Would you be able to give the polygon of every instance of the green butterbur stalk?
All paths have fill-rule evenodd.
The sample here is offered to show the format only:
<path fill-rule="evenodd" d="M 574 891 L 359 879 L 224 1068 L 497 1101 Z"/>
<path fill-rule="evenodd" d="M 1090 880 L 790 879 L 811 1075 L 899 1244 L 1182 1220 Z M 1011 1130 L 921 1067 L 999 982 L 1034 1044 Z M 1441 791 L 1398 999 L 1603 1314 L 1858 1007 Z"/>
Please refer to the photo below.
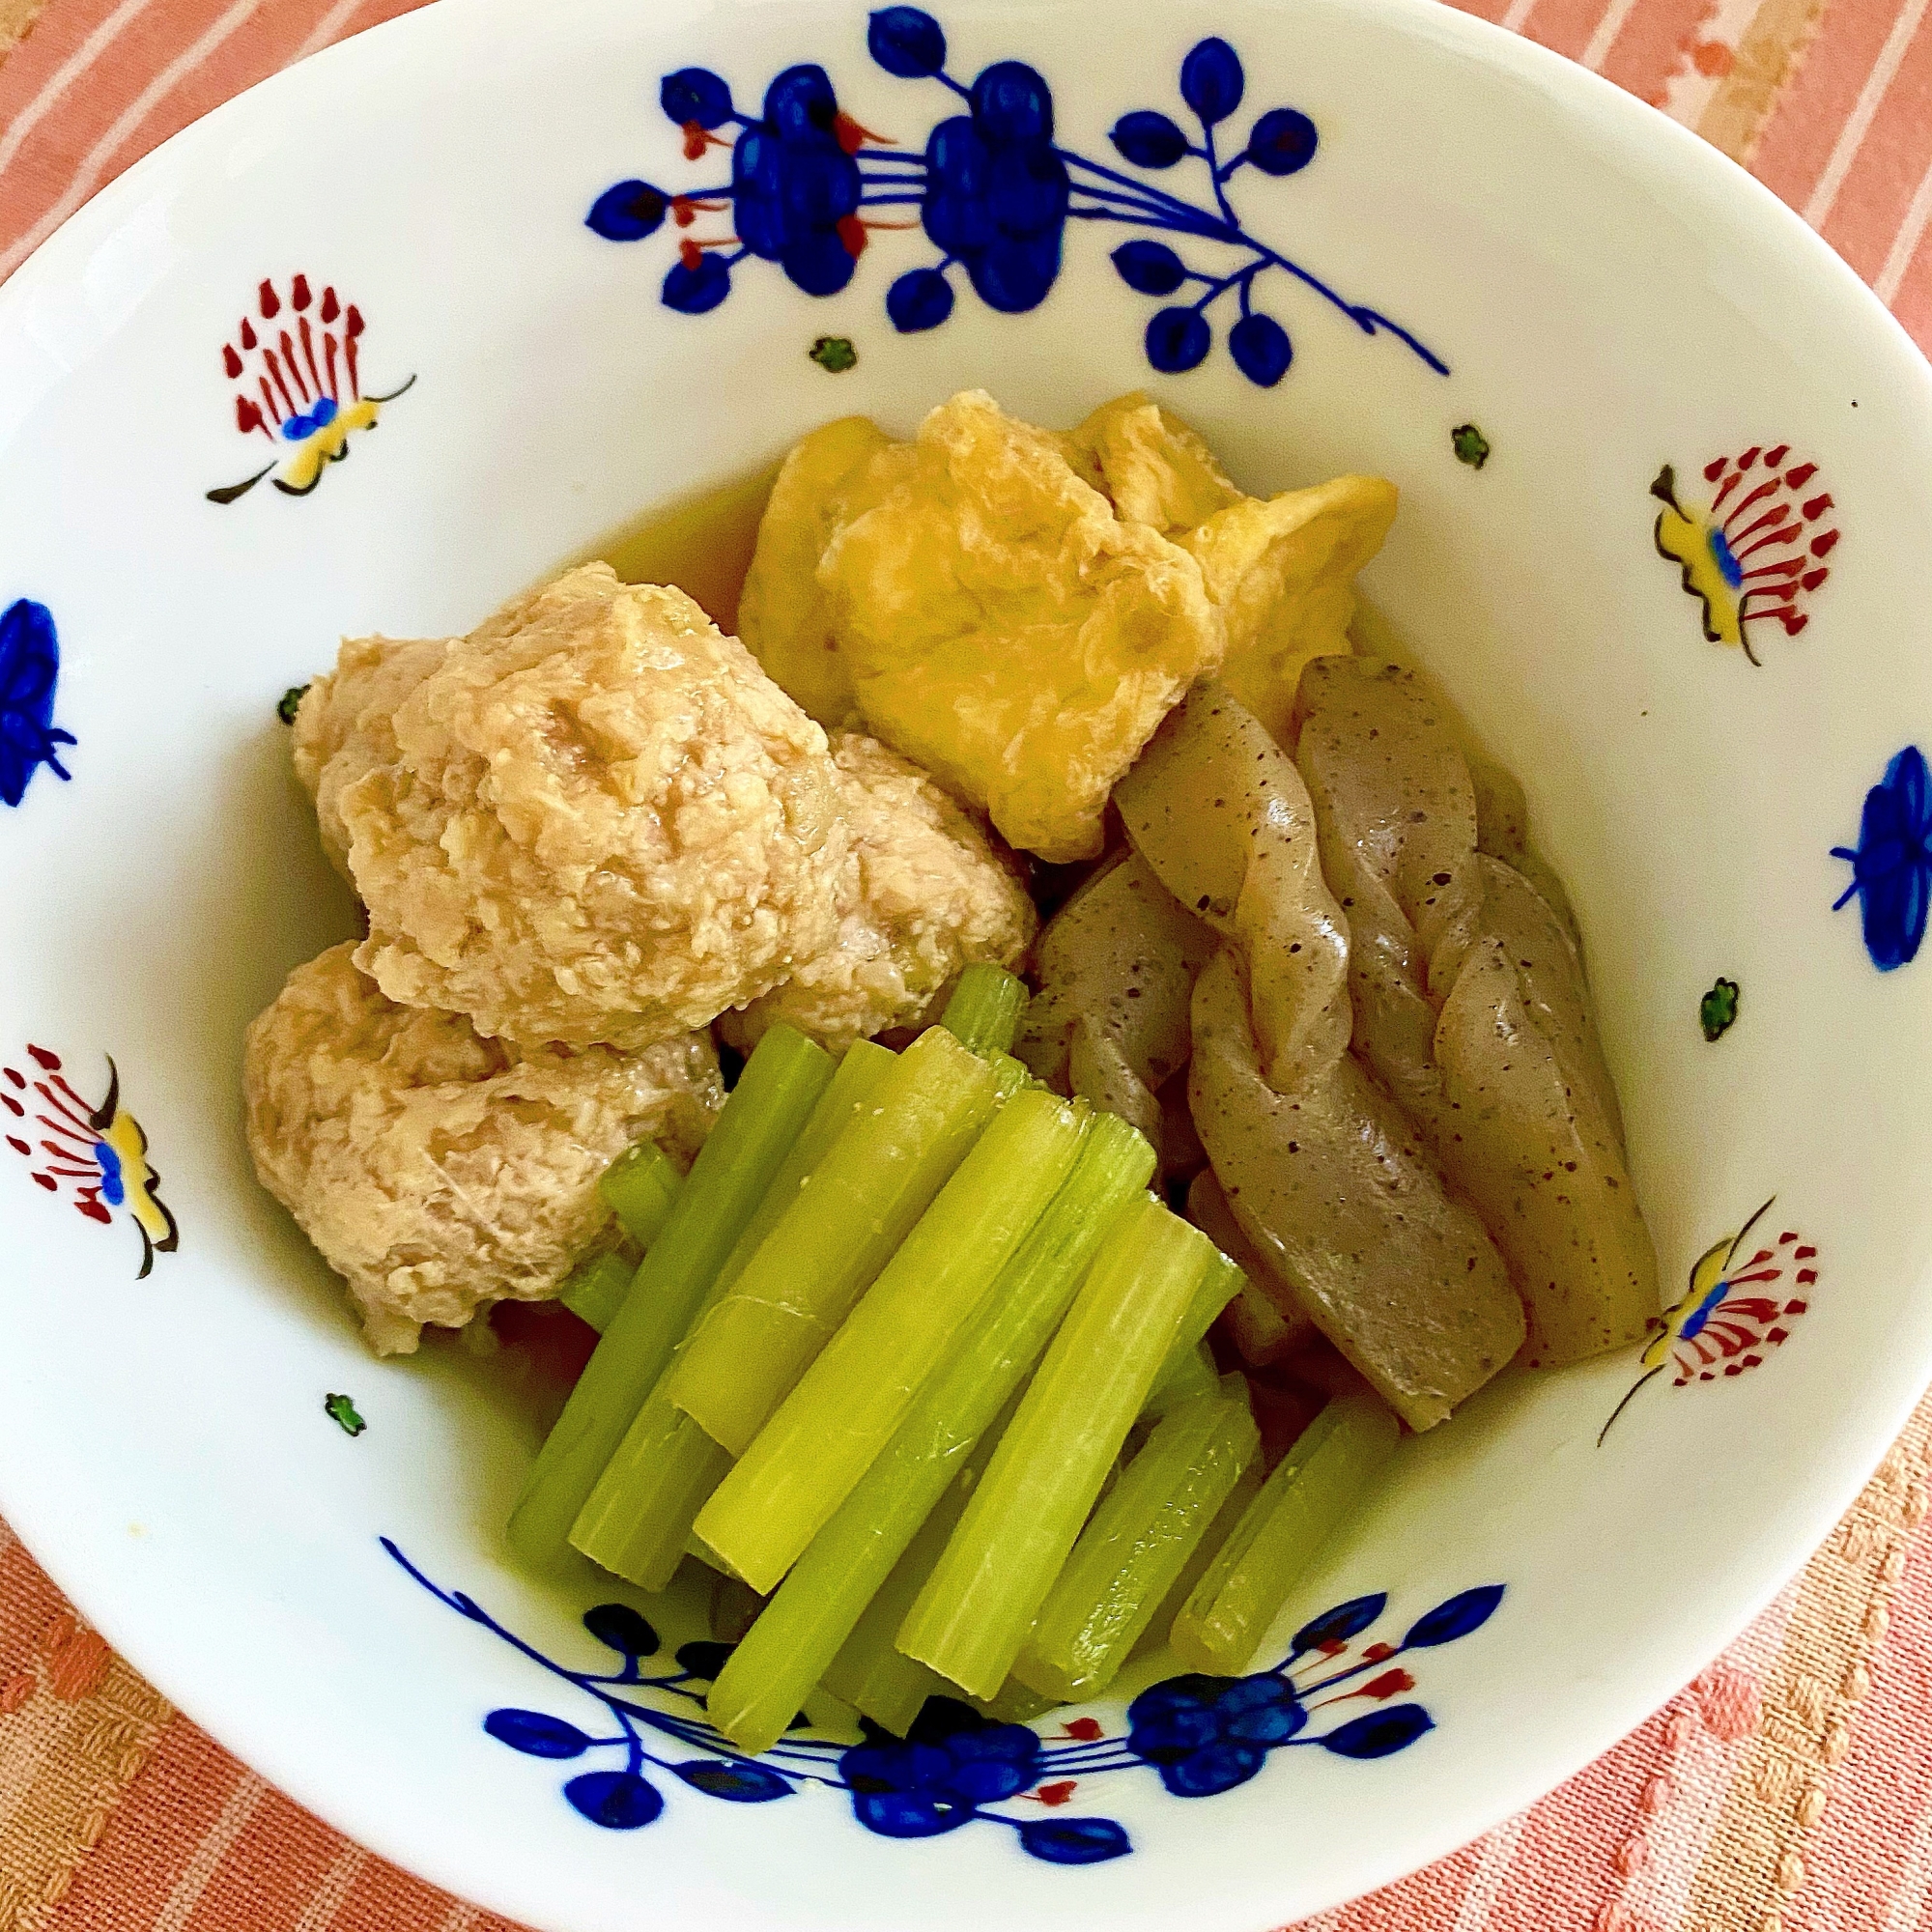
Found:
<path fill-rule="evenodd" d="M 1322 1544 L 1368 1494 L 1395 1448 L 1400 1430 L 1392 1414 L 1374 1399 L 1363 1397 L 1332 1401 L 1299 1437 L 1252 1502 L 1175 1621 L 1170 1638 L 1176 1654 L 1188 1668 L 1210 1674 L 1236 1675 L 1246 1664 Z"/>
<path fill-rule="evenodd" d="M 1178 1355 L 1200 1345 L 1214 1321 L 1246 1284 L 1246 1277 L 1241 1267 L 1215 1247 L 1208 1267 L 1198 1292 L 1179 1326 L 1169 1360 L 1173 1362 Z"/>
<path fill-rule="evenodd" d="M 1086 1526 L 1042 1606 L 1013 1670 L 1020 1682 L 1049 1697 L 1070 1702 L 1100 1693 L 1118 1673 L 1260 1446 L 1242 1378 L 1237 1375 L 1171 1407 Z"/>
<path fill-rule="evenodd" d="M 1216 1248 L 1211 1262 L 1156 1375 L 1143 1416 L 1154 1421 L 1178 1402 L 1218 1386 L 1221 1378 L 1204 1339 L 1215 1320 L 1246 1284 L 1246 1276 L 1237 1264 Z"/>
<path fill-rule="evenodd" d="M 1014 1677 L 1009 1677 L 997 1694 L 989 1699 L 972 1699 L 973 1704 L 982 1715 L 1000 1723 L 1027 1723 L 1054 1708 L 1061 1700 L 1044 1696 L 1035 1691 Z"/>
<path fill-rule="evenodd" d="M 579 1266 L 568 1279 L 559 1296 L 563 1304 L 600 1334 L 605 1331 L 630 1291 L 636 1270 L 618 1255 L 607 1252 Z"/>
<path fill-rule="evenodd" d="M 1153 1173 L 1154 1151 L 1127 1123 L 1110 1115 L 1092 1118 L 1070 1174 L 976 1311 L 951 1360 L 921 1391 L 890 1443 L 796 1564 L 751 1633 L 727 1662 L 710 1696 L 713 1718 L 743 1749 L 757 1751 L 774 1743 L 810 1688 L 831 1669 L 856 1627 L 980 1444 L 998 1440 L 1001 1412 L 1045 1349 L 1110 1226 Z M 887 1645 L 901 1620 L 903 1605 L 892 1614 Z"/>
<path fill-rule="evenodd" d="M 667 1588 L 684 1553 L 696 1516 L 730 1468 L 731 1458 L 668 1400 L 666 1378 L 659 1378 L 576 1519 L 569 1536 L 573 1546 L 606 1570 L 652 1592 Z"/>
<path fill-rule="evenodd" d="M 1189 1347 L 1171 1349 L 1156 1377 L 1143 1413 L 1143 1420 L 1156 1421 L 1181 1403 L 1216 1391 L 1222 1382 L 1211 1352 L 1205 1342 L 1197 1342 Z"/>
<path fill-rule="evenodd" d="M 671 1211 L 539 1454 L 509 1524 L 510 1547 L 526 1562 L 548 1568 L 566 1558 L 569 1531 L 596 1481 L 665 1367 L 739 1233 L 750 1220 L 834 1074 L 831 1056 L 788 1027 L 777 1026 L 760 1041 L 688 1176 Z"/>
<path fill-rule="evenodd" d="M 900 1632 L 897 1646 L 978 1697 L 999 1692 L 1151 1387 L 1156 1373 L 1217 1256 L 1209 1240 L 1145 1195 L 1115 1219 L 1084 1284 L 967 1508 L 967 1513 Z"/>
<path fill-rule="evenodd" d="M 650 1591 L 667 1587 L 681 1559 L 696 1515 L 730 1466 L 730 1457 L 672 1403 L 670 1391 L 676 1356 L 650 1392 L 584 1503 L 570 1532 L 573 1545 L 602 1567 Z M 695 1326 L 728 1289 L 839 1135 L 875 1097 L 896 1058 L 883 1047 L 861 1041 L 847 1051 L 801 1134 L 703 1299 Z"/>
<path fill-rule="evenodd" d="M 864 1611 L 833 1660 L 825 1667 L 821 1679 L 827 1691 L 899 1737 L 904 1736 L 928 1695 L 954 1693 L 955 1688 L 895 1647 L 895 1632 L 940 1556 L 965 1506 L 971 1480 L 971 1470 L 956 1477 Z"/>
<path fill-rule="evenodd" d="M 628 1236 L 645 1250 L 660 1235 L 680 1191 L 684 1179 L 673 1162 L 655 1142 L 639 1141 L 617 1157 L 598 1180 L 599 1196 L 616 1217 Z"/>
<path fill-rule="evenodd" d="M 850 1493 L 890 1440 L 925 1379 L 941 1367 L 964 1327 L 1072 1168 L 1085 1126 L 1085 1112 L 1039 1088 L 1009 1099 L 851 1314 L 747 1450 L 697 1519 L 696 1533 L 756 1589 L 772 1590 Z"/>
<path fill-rule="evenodd" d="M 1010 1053 L 1028 1000 L 1027 988 L 1015 976 L 989 962 L 972 962 L 965 967 L 939 1022 L 972 1051 L 986 1056 Z"/>
<path fill-rule="evenodd" d="M 872 1109 L 858 1116 L 791 1202 L 724 1299 L 709 1314 L 679 1360 L 672 1389 L 674 1401 L 733 1456 L 742 1456 L 964 1158 L 998 1103 L 995 1072 L 942 1028 L 933 1027 L 899 1056 Z"/>
<path fill-rule="evenodd" d="M 1184 1607 L 1207 1570 L 1225 1546 L 1264 1483 L 1266 1473 L 1259 1457 L 1247 1464 L 1149 1622 L 1131 1654 L 1133 1661 L 1168 1645 L 1175 1621 Z"/>

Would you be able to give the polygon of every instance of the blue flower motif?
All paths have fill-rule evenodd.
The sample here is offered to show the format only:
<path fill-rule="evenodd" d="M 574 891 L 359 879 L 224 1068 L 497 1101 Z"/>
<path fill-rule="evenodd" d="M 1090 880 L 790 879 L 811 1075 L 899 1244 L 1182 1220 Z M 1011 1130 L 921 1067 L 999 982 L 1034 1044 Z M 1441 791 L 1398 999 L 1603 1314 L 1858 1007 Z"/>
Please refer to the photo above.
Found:
<path fill-rule="evenodd" d="M 0 614 L 0 802 L 17 808 L 37 769 L 43 764 L 64 781 L 71 776 L 59 760 L 59 748 L 75 744 L 73 735 L 53 725 L 52 719 L 59 669 L 59 652 L 55 622 L 45 605 L 20 598 Z"/>
<path fill-rule="evenodd" d="M 755 1760 L 736 1751 L 702 1717 L 700 1685 L 716 1678 L 732 1647 L 703 1640 L 679 1647 L 674 1669 L 648 1676 L 641 1666 L 662 1648 L 653 1625 L 626 1605 L 607 1603 L 584 1613 L 583 1628 L 620 1661 L 616 1671 L 582 1670 L 553 1660 L 498 1624 L 466 1594 L 440 1589 L 384 1538 L 392 1558 L 437 1599 L 589 1697 L 615 1728 L 600 1736 L 546 1712 L 506 1707 L 488 1714 L 483 1727 L 494 1740 L 536 1760 L 566 1761 L 619 1751 L 622 1768 L 581 1772 L 562 1786 L 562 1797 L 582 1817 L 607 1831 L 637 1831 L 663 1814 L 665 1794 L 644 1773 L 652 1766 L 690 1790 L 725 1803 L 762 1805 L 817 1785 L 848 1796 L 854 1820 L 876 1835 L 908 1840 L 944 1836 L 976 1822 L 1011 1829 L 1025 1855 L 1070 1867 L 1125 1857 L 1133 1843 L 1117 1820 L 1086 1814 L 1040 1816 L 1004 1807 L 1033 1804 L 1057 1812 L 1087 1779 L 1151 1768 L 1174 1796 L 1208 1798 L 1253 1778 L 1273 1749 L 1312 1744 L 1345 1759 L 1371 1760 L 1405 1749 L 1434 1726 L 1422 1705 L 1388 1701 L 1414 1685 L 1399 1657 L 1462 1639 L 1490 1620 L 1504 1595 L 1500 1584 L 1463 1591 L 1416 1619 L 1399 1644 L 1372 1643 L 1350 1659 L 1351 1643 L 1382 1616 L 1387 1599 L 1378 1593 L 1337 1605 L 1303 1626 L 1280 1666 L 1236 1679 L 1182 1675 L 1148 1689 L 1129 1706 L 1127 1736 L 1109 1740 L 1097 1719 L 1082 1717 L 1052 1743 L 1026 1725 L 997 1722 L 951 1697 L 930 1697 L 903 1741 L 867 1723 L 867 1741 L 855 1746 L 811 1736 L 803 1717 L 773 1751 Z M 1360 1700 L 1375 1708 L 1337 1723 L 1319 1719 L 1320 1712 Z M 672 1759 L 647 1748 L 646 1737 L 668 1739 L 686 1753 Z M 660 1692 L 666 1705 L 639 1702 L 639 1690 Z"/>
<path fill-rule="evenodd" d="M 1855 896 L 1860 899 L 1864 945 L 1879 971 L 1891 971 L 1915 958 L 1924 937 L 1932 895 L 1932 776 L 1918 748 L 1909 745 L 1891 759 L 1882 781 L 1866 792 L 1857 848 L 1833 847 L 1832 856 L 1851 863 L 1853 879 L 1832 909 L 1839 910 Z"/>
<path fill-rule="evenodd" d="M 846 1750 L 838 1763 L 841 1776 L 852 1793 L 855 1815 L 871 1830 L 893 1837 L 925 1837 L 949 1833 L 971 1821 L 982 1807 L 1010 1799 L 1036 1782 L 1041 1754 L 1041 1739 L 1025 1725 L 992 1723 L 966 1706 L 945 1698 L 931 1698 L 903 1744 L 881 1738 Z"/>
<path fill-rule="evenodd" d="M 1190 1674 L 1165 1681 L 1141 1693 L 1129 1707 L 1127 1749 L 1156 1767 L 1165 1788 L 1179 1797 L 1211 1796 L 1252 1778 L 1262 1767 L 1269 1748 L 1287 1743 L 1307 1725 L 1307 1715 L 1293 1687 L 1274 1672 L 1234 1679 Z"/>
<path fill-rule="evenodd" d="M 1256 286 L 1274 273 L 1328 303 L 1367 335 L 1392 334 L 1438 374 L 1448 367 L 1413 335 L 1372 307 L 1351 302 L 1305 267 L 1250 235 L 1230 199 L 1228 183 L 1243 166 L 1278 180 L 1308 168 L 1320 145 L 1313 119 L 1293 106 L 1266 108 L 1242 139 L 1223 140 L 1246 95 L 1246 74 L 1236 49 L 1219 36 L 1200 40 L 1181 60 L 1177 86 L 1199 137 L 1169 113 L 1143 107 L 1121 115 L 1110 131 L 1114 152 L 1133 169 L 1165 174 L 1192 158 L 1204 166 L 1208 195 L 1193 201 L 1058 144 L 1052 88 L 1036 68 L 1012 58 L 991 63 L 968 84 L 947 72 L 948 43 L 939 20 L 920 8 L 897 4 L 869 14 L 866 45 L 876 66 L 898 80 L 938 82 L 964 104 L 932 127 L 922 147 L 894 147 L 843 114 L 824 68 L 793 66 L 772 81 L 757 118 L 737 109 L 728 83 L 708 69 L 685 68 L 664 77 L 659 103 L 683 133 L 686 159 L 698 160 L 714 146 L 730 149 L 728 180 L 674 194 L 644 179 L 621 180 L 595 199 L 585 223 L 607 241 L 642 241 L 670 219 L 685 232 L 660 296 L 667 307 L 696 316 L 718 306 L 729 295 L 734 268 L 750 257 L 775 262 L 804 293 L 823 298 L 844 290 L 875 230 L 919 228 L 939 251 L 938 261 L 905 270 L 888 286 L 886 315 L 901 334 L 942 327 L 955 308 L 955 267 L 988 308 L 1013 315 L 1038 306 L 1057 283 L 1069 221 L 1100 221 L 1183 237 L 1220 252 L 1215 268 L 1192 267 L 1165 242 L 1129 241 L 1112 254 L 1128 287 L 1164 299 L 1197 284 L 1195 299 L 1160 308 L 1145 328 L 1145 350 L 1153 368 L 1175 375 L 1201 365 L 1214 345 L 1210 311 L 1226 298 L 1238 307 L 1226 340 L 1233 362 L 1257 386 L 1272 387 L 1290 372 L 1295 351 L 1286 327 L 1255 306 Z M 691 233 L 698 215 L 730 212 L 734 232 L 723 238 Z"/>

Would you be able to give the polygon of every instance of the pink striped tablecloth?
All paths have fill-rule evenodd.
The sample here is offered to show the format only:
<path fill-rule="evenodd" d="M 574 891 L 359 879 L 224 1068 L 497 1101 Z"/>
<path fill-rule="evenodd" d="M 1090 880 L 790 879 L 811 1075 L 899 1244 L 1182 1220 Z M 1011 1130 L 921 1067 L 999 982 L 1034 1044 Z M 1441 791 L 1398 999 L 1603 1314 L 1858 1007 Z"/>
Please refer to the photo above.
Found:
<path fill-rule="evenodd" d="M 1932 1533 L 1925 1532 L 1932 1403 L 1929 1398 L 1866 1492 L 1803 1575 L 1726 1656 L 1599 1763 L 1519 1819 L 1413 1879 L 1308 1923 L 1321 1932 L 1907 1932 L 1932 1927 Z M 336 1835 L 233 1760 L 106 1649 L 0 1522 L 0 1932 L 466 1932 L 505 1922 L 431 1889 Z M 1893 309 L 1923 348 L 1932 338 L 1932 0 L 1474 0 L 1471 10 L 1601 71 L 1739 158 L 1814 225 Z M 158 141 L 242 88 L 317 48 L 408 10 L 420 0 L 0 0 L 0 277 L 99 187 Z"/>

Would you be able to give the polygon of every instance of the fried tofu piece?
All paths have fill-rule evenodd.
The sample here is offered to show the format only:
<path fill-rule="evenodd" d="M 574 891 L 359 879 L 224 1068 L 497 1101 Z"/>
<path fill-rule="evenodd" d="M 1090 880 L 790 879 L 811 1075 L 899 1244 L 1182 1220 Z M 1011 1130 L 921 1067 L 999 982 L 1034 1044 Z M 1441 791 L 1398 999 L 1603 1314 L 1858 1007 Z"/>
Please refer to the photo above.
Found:
<path fill-rule="evenodd" d="M 816 580 L 818 563 L 836 531 L 877 501 L 913 466 L 910 446 L 891 440 L 870 420 L 858 416 L 837 419 L 807 436 L 786 454 L 759 526 L 755 552 L 741 592 L 738 616 L 741 639 L 770 675 L 813 718 L 829 728 L 851 721 L 857 706 L 851 680 L 838 651 L 827 600 Z"/>
<path fill-rule="evenodd" d="M 1205 584 L 1223 615 L 1229 642 L 1220 681 L 1281 742 L 1287 743 L 1293 701 L 1303 668 L 1316 658 L 1349 653 L 1356 573 L 1378 552 L 1396 514 L 1395 485 L 1376 477 L 1346 475 L 1306 490 L 1285 493 L 1265 500 L 1247 498 L 1219 511 L 1177 540 L 1200 561 Z"/>
<path fill-rule="evenodd" d="M 1008 416 L 982 392 L 964 392 L 929 413 L 917 434 L 912 472 L 835 534 L 817 570 L 840 650 L 867 726 L 972 804 L 983 807 L 1008 841 L 1056 863 L 1094 856 L 1102 846 L 1102 813 L 1110 791 L 1174 703 L 1220 663 L 1226 633 L 1195 559 L 1147 525 L 1122 521 L 1104 495 L 1075 472 L 1059 439 Z"/>
<path fill-rule="evenodd" d="M 825 733 L 679 590 L 623 584 L 605 564 L 582 565 L 506 608 L 446 652 L 398 705 L 385 730 L 358 734 L 327 766 L 354 882 L 371 921 L 356 961 L 392 1000 L 468 1015 L 479 1033 L 523 1040 L 641 1047 L 700 1026 L 765 992 L 833 943 L 846 838 Z"/>
<path fill-rule="evenodd" d="M 1289 713 L 1303 666 L 1319 656 L 1349 653 L 1356 574 L 1380 549 L 1396 512 L 1397 491 L 1383 479 L 1353 474 L 1262 500 L 1239 492 L 1193 427 L 1136 391 L 1101 407 L 1063 440 L 1083 474 L 1108 495 L 1122 519 L 1148 524 L 1189 551 L 1202 564 L 1205 586 L 1224 616 L 1229 641 L 1219 679 L 1279 740 L 1286 741 Z"/>
<path fill-rule="evenodd" d="M 1191 531 L 1215 514 L 1245 500 L 1197 431 L 1137 390 L 1102 405 L 1063 440 L 1079 473 L 1107 495 L 1122 520 L 1146 524 L 1169 536 Z"/>
<path fill-rule="evenodd" d="M 615 1235 L 596 1184 L 607 1164 L 636 1140 L 653 1137 L 685 1165 L 702 1143 L 724 1097 L 716 1056 L 707 1034 L 686 1034 L 632 1055 L 607 1048 L 518 1047 L 479 1037 L 462 1016 L 392 1004 L 355 965 L 347 943 L 296 969 L 277 999 L 248 1028 L 244 1064 L 246 1134 L 259 1175 L 347 1284 L 370 1343 L 382 1354 L 414 1350 L 424 1322 L 457 1328 L 495 1300 L 553 1297 L 579 1257 Z"/>
<path fill-rule="evenodd" d="M 1030 947 L 1038 923 L 1031 899 L 1013 869 L 969 814 L 921 769 L 862 732 L 832 733 L 840 810 L 851 837 L 838 894 L 838 927 L 832 946 L 747 1009 L 724 1014 L 719 1029 L 731 1045 L 749 1049 L 771 1024 L 781 1019 L 835 1051 L 893 1028 L 920 1026 L 935 1016 L 964 965 L 978 960 L 1015 968 Z"/>

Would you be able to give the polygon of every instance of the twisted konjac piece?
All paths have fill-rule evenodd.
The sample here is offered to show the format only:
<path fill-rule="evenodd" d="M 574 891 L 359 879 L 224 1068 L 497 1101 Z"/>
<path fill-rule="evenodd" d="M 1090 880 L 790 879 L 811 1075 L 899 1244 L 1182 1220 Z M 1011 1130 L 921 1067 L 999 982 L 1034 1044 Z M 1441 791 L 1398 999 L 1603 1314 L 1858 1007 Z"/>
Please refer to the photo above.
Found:
<path fill-rule="evenodd" d="M 1084 885 L 1042 932 L 1037 951 L 1037 994 L 1031 1003 L 1016 1052 L 1044 1082 L 1129 1120 L 1159 1148 L 1165 1126 L 1157 1090 L 1186 1065 L 1190 1049 L 1188 1009 L 1195 977 L 1216 947 L 1214 934 L 1180 907 L 1140 855 L 1130 852 Z"/>
<path fill-rule="evenodd" d="M 1253 1020 L 1271 1086 L 1290 1092 L 1320 1078 L 1349 1045 L 1350 1022 L 1347 986 L 1349 928 L 1321 876 L 1308 795 L 1291 761 L 1255 719 L 1219 685 L 1200 687 L 1166 722 L 1114 796 L 1131 840 L 1175 898 L 1241 951 L 1253 1002 Z"/>
<path fill-rule="evenodd" d="M 1621 1117 L 1589 1008 L 1581 961 L 1564 920 L 1516 868 L 1480 850 L 1478 797 L 1467 761 L 1439 701 L 1413 672 L 1369 659 L 1327 657 L 1309 666 L 1298 689 L 1296 756 L 1320 823 L 1322 867 L 1349 914 L 1355 1052 L 1415 1121 L 1452 1185 L 1476 1207 L 1502 1250 L 1530 1318 L 1526 1359 L 1535 1365 L 1574 1361 L 1640 1338 L 1659 1313 L 1656 1263 L 1623 1153 Z M 1521 850 L 1520 796 L 1499 836 Z M 1492 812 L 1506 794 L 1491 782 Z"/>
<path fill-rule="evenodd" d="M 1495 1248 L 1477 1217 L 1449 1194 L 1414 1125 L 1346 1052 L 1318 1079 L 1282 1094 L 1264 1078 L 1236 954 L 1226 949 L 1201 975 L 1194 992 L 1190 1097 L 1197 1125 L 1234 1214 L 1253 1244 L 1275 1263 L 1263 1286 L 1285 1277 L 1299 1304 L 1405 1421 L 1419 1431 L 1433 1426 L 1507 1363 L 1524 1339 L 1523 1314 Z"/>
<path fill-rule="evenodd" d="M 1134 845 L 1171 893 L 1229 941 L 1195 981 L 1189 1094 L 1195 1123 L 1236 1222 L 1270 1264 L 1263 1288 L 1288 1293 L 1413 1428 L 1432 1427 L 1508 1360 L 1523 1338 L 1523 1317 L 1498 1254 L 1477 1218 L 1450 1196 L 1413 1122 L 1369 1079 L 1350 1053 L 1349 928 L 1319 866 L 1314 812 L 1294 763 L 1226 691 L 1206 686 L 1171 718 L 1116 797 Z"/>

